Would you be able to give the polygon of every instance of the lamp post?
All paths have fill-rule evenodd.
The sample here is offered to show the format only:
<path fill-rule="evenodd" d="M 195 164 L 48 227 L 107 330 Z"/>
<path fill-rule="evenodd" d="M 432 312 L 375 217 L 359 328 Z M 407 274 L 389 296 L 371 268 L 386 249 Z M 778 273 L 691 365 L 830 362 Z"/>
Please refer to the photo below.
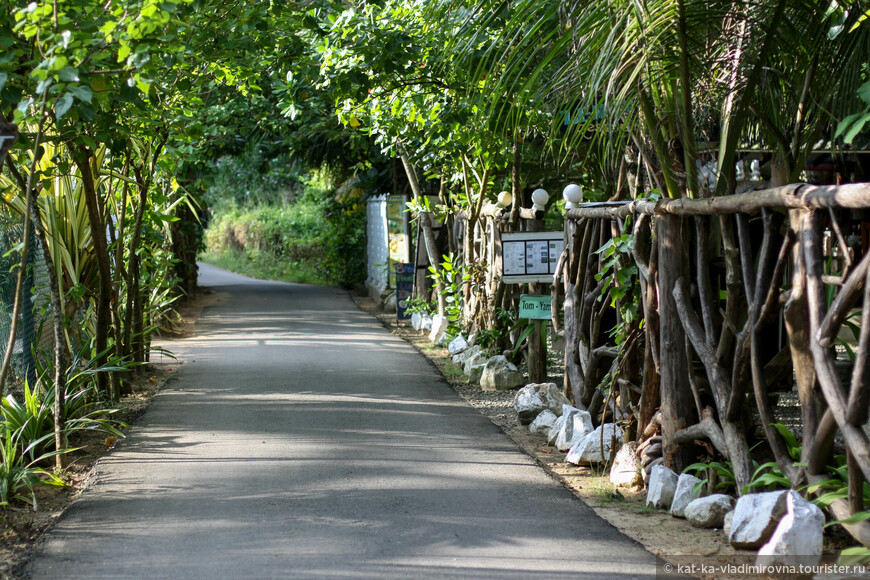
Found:
<path fill-rule="evenodd" d="M 568 184 L 563 190 L 563 198 L 566 202 L 565 209 L 577 209 L 583 198 L 583 191 L 582 187 L 576 184 Z"/>
<path fill-rule="evenodd" d="M 540 188 L 532 191 L 531 197 L 533 204 L 532 209 L 537 212 L 541 212 L 545 211 L 545 207 L 550 197 L 549 193 L 545 190 Z"/>

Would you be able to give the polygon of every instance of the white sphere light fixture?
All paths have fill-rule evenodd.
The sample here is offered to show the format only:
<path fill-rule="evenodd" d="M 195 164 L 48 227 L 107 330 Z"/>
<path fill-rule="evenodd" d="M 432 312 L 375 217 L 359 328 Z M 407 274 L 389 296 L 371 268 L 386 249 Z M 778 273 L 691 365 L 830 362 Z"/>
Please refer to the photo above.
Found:
<path fill-rule="evenodd" d="M 576 184 L 568 184 L 563 190 L 563 198 L 566 202 L 565 209 L 577 209 L 583 198 L 583 191 L 582 187 Z"/>
<path fill-rule="evenodd" d="M 531 197 L 533 204 L 532 208 L 536 211 L 541 211 L 541 212 L 545 210 L 545 206 L 550 196 L 546 190 L 538 188 L 532 192 Z"/>
<path fill-rule="evenodd" d="M 507 191 L 503 191 L 498 194 L 496 206 L 500 208 L 505 208 L 512 204 L 513 198 L 511 193 Z"/>

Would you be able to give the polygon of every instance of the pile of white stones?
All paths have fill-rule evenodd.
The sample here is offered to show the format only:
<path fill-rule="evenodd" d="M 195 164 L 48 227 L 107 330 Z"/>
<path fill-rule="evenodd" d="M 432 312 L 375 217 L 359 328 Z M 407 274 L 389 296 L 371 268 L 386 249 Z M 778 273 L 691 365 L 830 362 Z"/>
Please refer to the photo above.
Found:
<path fill-rule="evenodd" d="M 659 465 L 652 468 L 646 500 L 646 505 L 669 510 L 674 517 L 683 517 L 693 526 L 701 528 L 722 528 L 731 545 L 736 549 L 757 550 L 756 566 L 789 565 L 815 566 L 819 563 L 822 553 L 825 517 L 821 509 L 793 490 L 784 490 L 743 495 L 736 501 L 728 495 L 718 494 L 701 497 L 702 481 L 691 474 L 678 475 L 665 466 Z"/>
<path fill-rule="evenodd" d="M 490 356 L 476 343 L 476 335 L 473 333 L 467 337 L 461 334 L 449 341 L 445 337 L 447 322 L 444 317 L 436 316 L 431 319 L 431 331 L 428 337 L 437 344 L 448 343 L 448 352 L 451 357 L 452 362 L 462 368 L 470 383 L 479 383 L 483 390 L 496 391 L 505 391 L 515 389 L 525 384 L 524 375 L 502 355 Z M 421 325 L 426 320 L 421 318 Z"/>
<path fill-rule="evenodd" d="M 621 429 L 614 424 L 610 423 L 594 427 L 590 413 L 572 406 L 554 383 L 526 384 L 515 396 L 513 404 L 521 424 L 528 424 L 531 432 L 546 435 L 549 443 L 561 451 L 567 451 L 566 461 L 578 465 L 608 462 L 613 451 L 622 444 L 623 437 Z"/>

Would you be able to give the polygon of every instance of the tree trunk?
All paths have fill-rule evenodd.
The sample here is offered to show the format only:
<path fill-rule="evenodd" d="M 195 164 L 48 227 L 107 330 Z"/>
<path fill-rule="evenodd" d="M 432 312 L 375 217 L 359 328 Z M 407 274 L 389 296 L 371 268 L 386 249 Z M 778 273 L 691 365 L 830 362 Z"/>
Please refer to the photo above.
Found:
<path fill-rule="evenodd" d="M 53 405 L 55 444 L 55 450 L 61 450 L 67 448 L 67 442 L 65 426 L 65 400 L 67 383 L 66 379 L 69 365 L 69 355 L 64 326 L 64 312 L 60 285 L 54 263 L 51 256 L 47 239 L 39 214 L 38 207 L 34 196 L 32 200 L 32 220 L 34 231 L 37 237 L 48 274 L 54 344 L 54 382 L 55 388 Z M 66 465 L 66 454 L 61 453 L 55 456 L 55 466 L 59 469 L 64 469 Z"/>
<path fill-rule="evenodd" d="M 97 368 L 106 365 L 108 361 L 108 342 L 112 313 L 112 277 L 104 226 L 101 216 L 99 200 L 90 163 L 92 156 L 88 150 L 80 149 L 74 153 L 73 157 L 81 175 L 83 189 L 99 275 L 99 290 L 97 296 L 95 346 L 97 358 Z M 117 400 L 119 394 L 111 391 L 109 378 L 105 372 L 96 373 L 98 389 L 109 396 L 111 400 Z"/>
<path fill-rule="evenodd" d="M 441 272 L 441 263 L 433 230 L 432 223 L 431 214 L 427 212 L 421 212 L 419 216 L 419 221 L 423 236 L 426 249 L 430 264 L 436 272 Z M 420 199 L 423 194 L 416 173 L 407 156 L 402 153 L 401 158 L 415 198 Z M 438 314 L 444 316 L 446 309 L 446 297 L 442 294 L 443 286 L 439 283 L 437 284 L 438 300 Z"/>
<path fill-rule="evenodd" d="M 682 273 L 682 265 L 685 259 L 682 241 L 683 219 L 675 216 L 659 216 L 656 221 L 659 256 L 658 260 L 660 313 L 660 367 L 661 371 L 660 390 L 663 444 L 665 463 L 678 473 L 691 463 L 692 451 L 689 446 L 677 444 L 675 434 L 692 423 L 692 396 L 688 382 L 688 363 L 685 350 L 685 336 L 673 295 L 673 290 Z"/>

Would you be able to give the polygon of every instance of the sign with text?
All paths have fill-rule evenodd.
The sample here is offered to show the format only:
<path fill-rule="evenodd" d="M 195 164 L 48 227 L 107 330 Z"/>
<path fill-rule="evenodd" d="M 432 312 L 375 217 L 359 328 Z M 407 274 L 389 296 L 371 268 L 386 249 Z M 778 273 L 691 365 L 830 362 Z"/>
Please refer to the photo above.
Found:
<path fill-rule="evenodd" d="M 416 267 L 414 263 L 398 263 L 394 265 L 396 294 L 397 316 L 397 320 L 407 320 L 411 317 L 407 312 L 407 300 L 413 296 L 414 283 Z"/>
<path fill-rule="evenodd" d="M 525 232 L 503 233 L 501 241 L 501 262 L 503 279 L 505 283 L 521 283 L 552 282 L 558 260 L 564 248 L 564 234 L 561 230 L 556 232 Z"/>
<path fill-rule="evenodd" d="M 551 313 L 551 296 L 520 295 L 520 300 L 518 317 L 521 318 L 537 320 L 549 320 L 552 318 Z"/>

